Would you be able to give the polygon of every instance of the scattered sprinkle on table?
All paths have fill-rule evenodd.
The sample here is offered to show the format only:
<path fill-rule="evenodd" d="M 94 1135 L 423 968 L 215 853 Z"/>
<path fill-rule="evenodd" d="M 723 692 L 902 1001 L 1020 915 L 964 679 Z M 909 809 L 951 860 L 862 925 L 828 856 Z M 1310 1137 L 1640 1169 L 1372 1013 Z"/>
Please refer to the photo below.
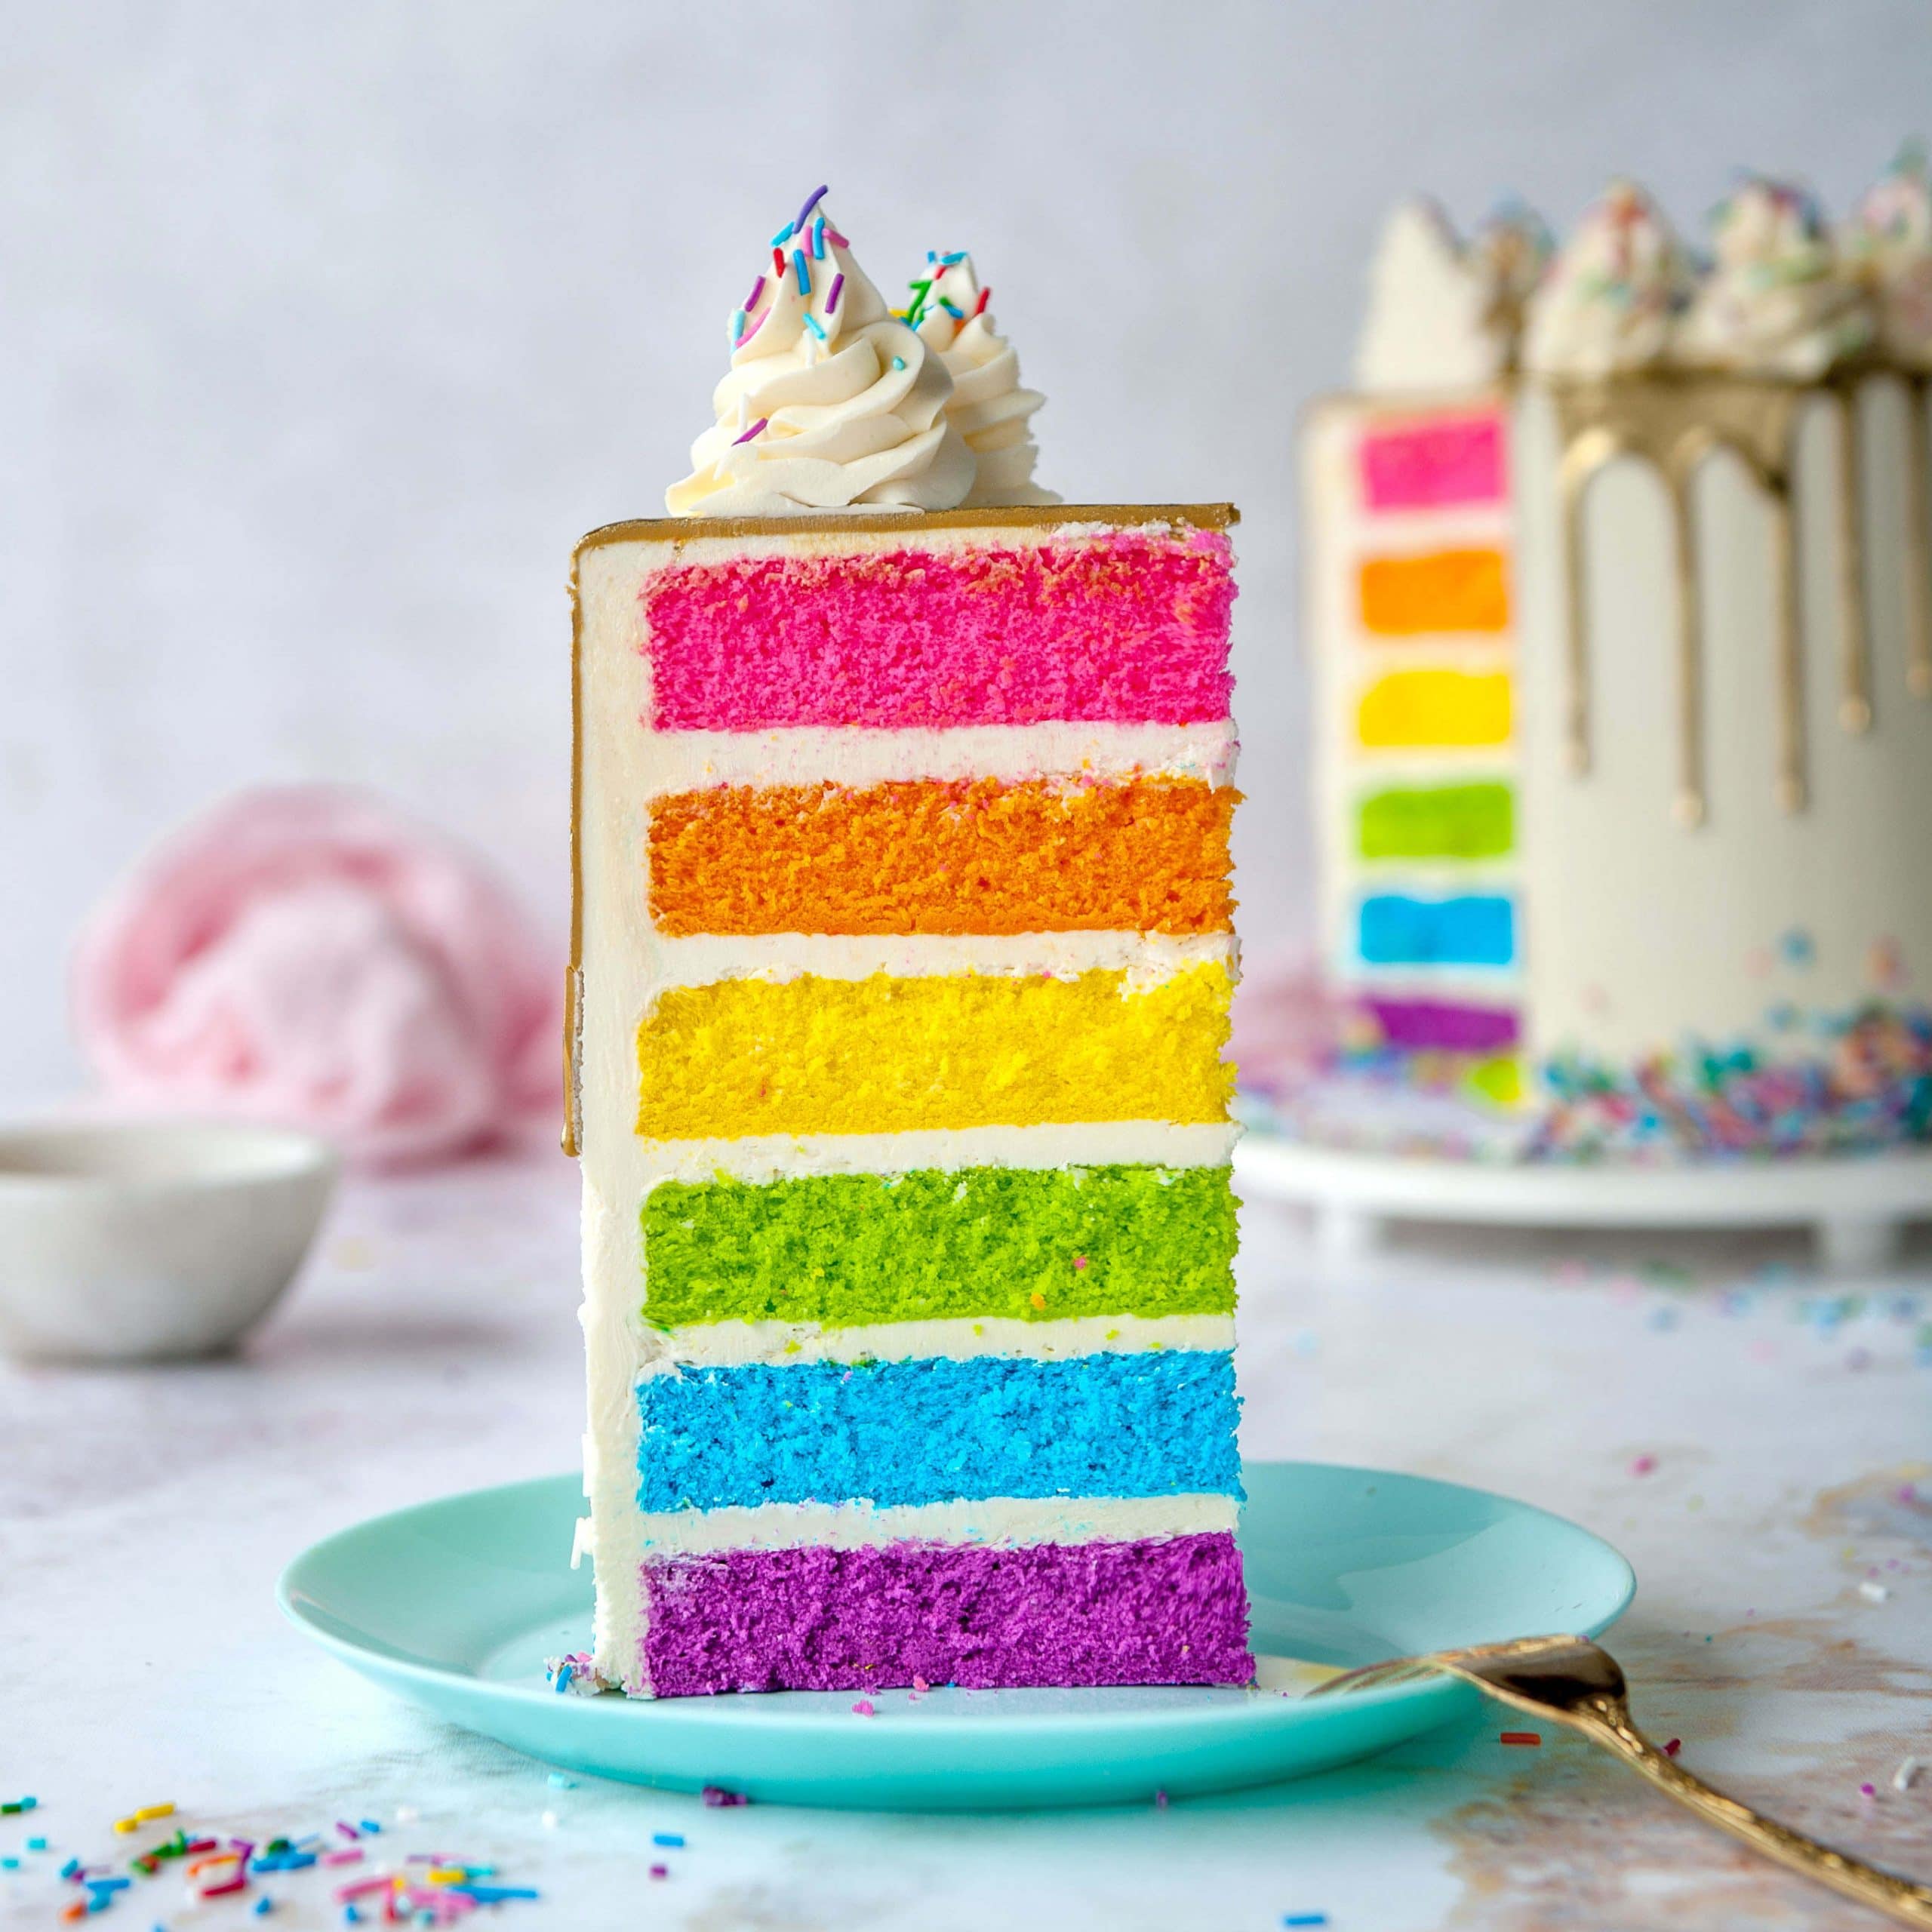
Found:
<path fill-rule="evenodd" d="M 1894 1789 L 1902 1792 L 1910 1790 L 1915 1782 L 1921 1767 L 1920 1761 L 1915 1755 L 1908 1755 L 1902 1761 L 1894 1773 L 1891 1781 Z"/>
<path fill-rule="evenodd" d="M 1868 1780 L 1860 1784 L 1859 1788 L 1860 1795 L 1866 1800 L 1875 1799 L 1876 1795 L 1875 1786 Z"/>
<path fill-rule="evenodd" d="M 1674 1737 L 1666 1741 L 1663 1747 L 1666 1755 L 1673 1758 L 1678 1755 L 1681 1748 L 1681 1741 L 1680 1738 Z"/>
<path fill-rule="evenodd" d="M 684 1848 L 686 1843 L 685 1835 L 679 1832 L 660 1832 L 653 1834 L 652 1842 L 655 1846 L 666 1848 Z"/>
<path fill-rule="evenodd" d="M 701 1796 L 705 1806 L 715 1808 L 725 1808 L 744 1806 L 751 1801 L 746 1795 L 715 1785 L 706 1785 L 702 1787 Z"/>
<path fill-rule="evenodd" d="M 1884 1585 L 1867 1580 L 1861 1582 L 1858 1586 L 1860 1594 L 1868 1601 L 1875 1603 L 1885 1601 L 1890 1593 Z"/>
<path fill-rule="evenodd" d="M 324 1826 L 255 1838 L 189 1833 L 180 1826 L 144 1850 L 127 1847 L 122 1870 L 106 1860 L 85 1864 L 78 1855 L 69 1855 L 60 1868 L 62 1922 L 75 1922 L 114 1908 L 125 1892 L 139 1898 L 137 1881 L 157 1877 L 167 1862 L 180 1860 L 190 1905 L 243 1894 L 251 1917 L 282 1916 L 285 1905 L 300 1915 L 301 1890 L 267 1892 L 257 1882 L 269 1872 L 296 1874 L 322 1866 L 331 1880 L 347 1876 L 333 1868 L 361 1866 L 368 1854 L 361 1841 L 382 1829 L 374 1820 L 364 1819 L 358 1827 L 337 1819 L 332 1836 Z M 496 1869 L 444 1852 L 410 1854 L 401 1866 L 357 1873 L 328 1893 L 344 1926 L 371 1921 L 445 1927 L 478 1907 L 539 1897 L 534 1887 L 482 1883 Z M 115 1835 L 128 1835 L 125 1828 L 172 1817 L 177 1808 L 172 1802 L 141 1807 L 110 1825 Z M 0 1863 L 17 1871 L 23 1861 L 9 1854 Z M 47 1840 L 29 1839 L 27 1850 L 45 1851 Z"/>
<path fill-rule="evenodd" d="M 1500 1743 L 1505 1746 L 1540 1747 L 1543 1741 L 1540 1734 L 1534 1731 L 1520 1730 L 1506 1730 L 1500 1733 Z"/>
<path fill-rule="evenodd" d="M 851 1707 L 854 1714 L 863 1718 L 870 1718 L 875 1715 L 875 1707 L 869 1699 L 860 1699 L 854 1703 Z"/>
<path fill-rule="evenodd" d="M 652 1879 L 665 1879 L 669 1875 L 667 1865 L 660 1863 L 652 1864 L 649 1869 L 649 1875 Z"/>
<path fill-rule="evenodd" d="M 1632 1475 L 1641 1477 L 1653 1472 L 1657 1466 L 1657 1459 L 1654 1455 L 1643 1454 L 1635 1458 L 1630 1465 L 1630 1472 Z"/>
<path fill-rule="evenodd" d="M 1330 1924 L 1329 1916 L 1324 1911 L 1284 1915 L 1281 1922 L 1284 1927 L 1325 1927 Z"/>

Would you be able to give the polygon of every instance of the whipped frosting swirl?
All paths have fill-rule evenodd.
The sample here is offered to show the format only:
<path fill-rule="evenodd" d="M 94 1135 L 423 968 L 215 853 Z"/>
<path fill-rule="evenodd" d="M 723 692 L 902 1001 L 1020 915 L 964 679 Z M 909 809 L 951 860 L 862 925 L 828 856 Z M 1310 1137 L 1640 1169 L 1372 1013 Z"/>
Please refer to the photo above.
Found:
<path fill-rule="evenodd" d="M 731 324 L 731 366 L 712 398 L 716 420 L 692 445 L 693 473 L 666 491 L 672 515 L 784 515 L 840 509 L 948 509 L 962 503 L 975 481 L 975 460 L 959 429 L 945 416 L 954 382 L 941 356 L 891 312 L 823 206 L 823 188 L 773 239 L 763 269 Z"/>
<path fill-rule="evenodd" d="M 1842 238 L 1843 251 L 1851 270 L 1867 290 L 1873 304 L 1878 346 L 1891 360 L 1915 370 L 1932 369 L 1932 184 L 1924 150 L 1909 146 L 1866 194 Z"/>
<path fill-rule="evenodd" d="M 1683 321 L 1676 346 L 1685 365 L 1810 380 L 1869 346 L 1875 331 L 1869 300 L 1838 257 L 1814 200 L 1801 189 L 1761 177 L 1749 177 L 1712 214 L 1715 265 Z"/>
<path fill-rule="evenodd" d="M 924 344 L 940 358 L 952 380 L 952 394 L 946 407 L 947 419 L 964 438 L 976 459 L 977 477 L 964 500 L 968 506 L 1057 503 L 1063 499 L 1032 481 L 1038 446 L 1032 439 L 1030 419 L 1046 400 L 1042 394 L 1021 386 L 1017 352 L 998 331 L 988 306 L 991 290 L 981 287 L 969 254 L 929 252 L 925 270 L 910 283 L 913 298 L 906 317 Z"/>
<path fill-rule="evenodd" d="M 1691 299 L 1694 278 L 1691 262 L 1666 219 L 1641 187 L 1618 180 L 1589 211 L 1552 263 L 1531 305 L 1522 358 L 1526 367 L 1543 374 L 1587 378 L 1654 368 L 1670 359 L 1680 315 Z"/>

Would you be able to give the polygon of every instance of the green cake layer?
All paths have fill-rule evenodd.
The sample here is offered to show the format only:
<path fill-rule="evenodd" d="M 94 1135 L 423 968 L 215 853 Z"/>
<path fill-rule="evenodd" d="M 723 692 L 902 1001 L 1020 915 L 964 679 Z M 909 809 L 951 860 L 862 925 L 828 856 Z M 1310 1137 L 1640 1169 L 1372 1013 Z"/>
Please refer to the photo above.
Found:
<path fill-rule="evenodd" d="M 835 1327 L 944 1318 L 999 1318 L 1051 1320 L 1087 1315 L 1170 1316 L 1232 1312 L 1236 1222 L 1229 1168 L 1115 1164 L 1057 1170 L 981 1168 L 888 1176 L 833 1174 L 750 1184 L 723 1176 L 703 1184 L 665 1182 L 648 1195 L 642 1211 L 648 1318 L 657 1326 L 775 1318 Z"/>
<path fill-rule="evenodd" d="M 1512 789 L 1505 782 L 1484 781 L 1422 787 L 1395 787 L 1371 795 L 1361 801 L 1358 827 L 1359 855 L 1367 860 L 1390 858 L 1472 860 L 1506 855 L 1515 845 Z"/>

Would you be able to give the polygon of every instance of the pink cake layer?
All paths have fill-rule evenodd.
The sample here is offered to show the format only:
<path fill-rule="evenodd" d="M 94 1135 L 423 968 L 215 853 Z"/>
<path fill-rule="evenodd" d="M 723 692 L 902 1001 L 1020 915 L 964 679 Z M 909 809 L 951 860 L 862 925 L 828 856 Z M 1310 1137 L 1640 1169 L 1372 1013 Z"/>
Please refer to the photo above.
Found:
<path fill-rule="evenodd" d="M 903 1543 L 838 1549 L 818 1546 L 651 1560 L 642 1566 L 647 1614 L 641 1663 L 650 1687 L 663 1696 L 786 1689 L 876 1690 L 925 1682 L 972 1687 L 1174 1684 L 1246 1684 L 1253 1675 L 1240 1558 L 1232 1536 L 1214 1533 L 1145 1542 L 1008 1546 Z"/>
<path fill-rule="evenodd" d="M 1359 445 L 1363 495 L 1367 508 L 1374 512 L 1410 511 L 1500 503 L 1507 493 L 1506 460 L 1500 414 L 1489 411 L 1477 414 L 1454 414 L 1367 431 Z"/>
<path fill-rule="evenodd" d="M 657 729 L 748 731 L 784 726 L 937 728 L 1079 721 L 1192 724 L 1226 718 L 1232 682 L 1226 669 L 1233 586 L 1229 541 L 1219 533 L 1153 527 L 1061 535 L 1038 546 L 745 557 L 723 562 L 676 565 L 651 577 L 643 593 Z"/>

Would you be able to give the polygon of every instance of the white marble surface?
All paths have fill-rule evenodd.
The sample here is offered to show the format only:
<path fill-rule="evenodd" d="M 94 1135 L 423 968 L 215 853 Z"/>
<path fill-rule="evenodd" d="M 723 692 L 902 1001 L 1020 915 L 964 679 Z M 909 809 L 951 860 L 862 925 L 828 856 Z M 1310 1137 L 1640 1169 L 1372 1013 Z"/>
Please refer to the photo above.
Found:
<path fill-rule="evenodd" d="M 541 1767 L 448 1728 L 367 1685 L 283 1626 L 271 1598 L 278 1569 L 315 1537 L 411 1500 L 569 1466 L 580 1428 L 574 1173 L 541 1153 L 345 1192 L 305 1282 L 238 1360 L 147 1373 L 0 1371 L 0 1796 L 37 1795 L 32 1818 L 0 1820 L 0 1855 L 39 1832 L 51 1850 L 0 1875 L 0 1922 L 53 1925 L 60 1860 L 125 1851 L 110 1824 L 132 1806 L 171 1798 L 188 1824 L 257 1835 L 374 1814 L 391 1823 L 386 1844 L 488 1858 L 543 1899 L 502 1909 L 519 1925 L 784 1932 L 962 1932 L 986 1927 L 1268 1928 L 1287 1912 L 1325 1911 L 1336 1932 L 1423 1928 L 1838 1927 L 1877 1922 L 1746 1858 L 1578 1745 L 1502 1748 L 1497 1720 L 1318 1781 L 1154 1810 L 938 1820 L 700 1806 L 690 1798 L 584 1781 L 555 1790 Z M 1684 1760 L 1786 1817 L 1875 1857 L 1932 1875 L 1932 1774 L 1902 1795 L 1890 1778 L 1909 1750 L 1932 1760 L 1932 1257 L 1921 1241 L 1901 1273 L 1851 1290 L 1808 1279 L 1798 1241 L 1614 1244 L 1441 1233 L 1350 1264 L 1323 1263 L 1287 1212 L 1254 1206 L 1246 1213 L 1243 1370 L 1247 1453 L 1377 1463 L 1503 1489 L 1581 1520 L 1625 1549 L 1641 1577 L 1638 1604 L 1614 1635 L 1647 1727 L 1683 1740 Z M 183 1910 L 172 1877 L 122 1898 L 108 1925 L 240 1924 L 237 1900 Z M 317 1872 L 271 1884 L 273 1924 L 299 1928 L 340 1922 Z M 685 1850 L 653 1850 L 657 1830 L 683 1832 Z"/>

